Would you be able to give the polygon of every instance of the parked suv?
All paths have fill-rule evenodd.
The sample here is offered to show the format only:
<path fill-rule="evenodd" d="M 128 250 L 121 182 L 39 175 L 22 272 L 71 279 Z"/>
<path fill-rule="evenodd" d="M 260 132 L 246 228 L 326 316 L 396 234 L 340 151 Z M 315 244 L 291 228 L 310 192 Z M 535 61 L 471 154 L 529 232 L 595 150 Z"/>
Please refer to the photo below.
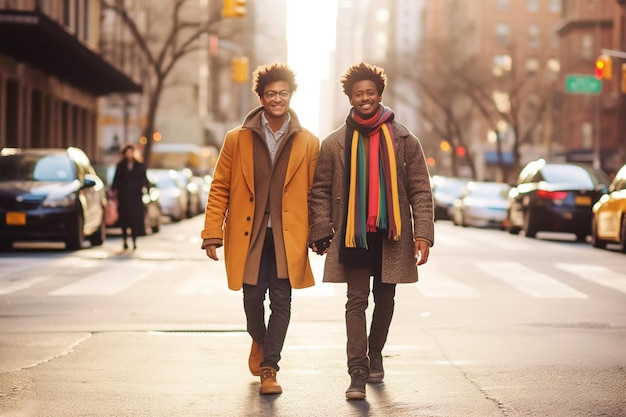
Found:
<path fill-rule="evenodd" d="M 542 159 L 531 162 L 522 169 L 515 186 L 508 193 L 508 216 L 507 227 L 510 234 L 518 234 L 522 229 L 527 237 L 535 237 L 538 232 L 543 231 L 572 233 L 576 235 L 578 241 L 585 241 L 587 236 L 591 234 L 592 206 L 607 190 L 610 180 L 604 172 L 587 166 L 571 163 L 549 163 Z"/>
<path fill-rule="evenodd" d="M 59 149 L 33 149 L 3 148 L 0 152 L 0 249 L 10 249 L 15 241 L 64 241 L 67 249 L 74 250 L 80 249 L 86 237 L 93 246 L 102 245 L 106 235 L 104 219 L 104 210 L 106 203 L 104 184 L 97 175 L 87 155 L 80 148 L 71 147 Z"/>

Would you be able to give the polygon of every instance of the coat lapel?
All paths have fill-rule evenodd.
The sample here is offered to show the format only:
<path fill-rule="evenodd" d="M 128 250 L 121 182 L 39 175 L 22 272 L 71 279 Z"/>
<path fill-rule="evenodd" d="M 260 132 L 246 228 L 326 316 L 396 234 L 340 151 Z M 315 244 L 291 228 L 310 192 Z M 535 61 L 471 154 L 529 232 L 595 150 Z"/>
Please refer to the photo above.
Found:
<path fill-rule="evenodd" d="M 295 174 L 298 168 L 304 159 L 306 151 L 307 145 L 307 141 L 304 134 L 296 133 L 292 141 L 292 145 L 289 160 L 285 177 L 285 184 L 288 184 L 292 178 Z"/>
<path fill-rule="evenodd" d="M 251 192 L 254 194 L 254 171 L 253 148 L 253 135 L 251 130 L 243 128 L 239 130 L 239 140 L 238 140 L 240 151 L 240 155 L 243 174 L 246 183 Z"/>

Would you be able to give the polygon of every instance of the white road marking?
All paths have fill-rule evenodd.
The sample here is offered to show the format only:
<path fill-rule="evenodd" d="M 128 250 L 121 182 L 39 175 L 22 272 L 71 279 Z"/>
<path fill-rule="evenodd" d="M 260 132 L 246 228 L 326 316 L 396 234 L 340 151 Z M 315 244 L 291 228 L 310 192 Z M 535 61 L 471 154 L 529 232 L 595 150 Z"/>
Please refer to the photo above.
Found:
<path fill-rule="evenodd" d="M 580 299 L 589 298 L 585 294 L 545 274 L 536 271 L 517 262 L 505 261 L 478 261 L 474 264 L 482 270 L 491 276 L 500 280 L 512 286 L 518 290 L 537 298 L 576 298 Z"/>
<path fill-rule="evenodd" d="M 480 296 L 479 292 L 468 285 L 460 281 L 453 278 L 448 274 L 444 272 L 433 263 L 428 263 L 419 267 L 419 282 L 412 284 L 424 297 L 431 298 L 474 298 Z"/>
<path fill-rule="evenodd" d="M 70 284 L 49 292 L 48 295 L 55 296 L 97 295 L 104 295 L 108 296 L 117 294 L 127 288 L 146 278 L 150 273 L 150 271 L 141 270 L 124 267 L 119 269 L 116 273 L 109 270 L 103 270 Z"/>
<path fill-rule="evenodd" d="M 626 274 L 614 272 L 605 267 L 596 265 L 584 264 L 577 264 L 555 263 L 556 267 L 571 273 L 595 284 L 607 287 L 626 293 Z"/>
<path fill-rule="evenodd" d="M 3 279 L 0 283 L 0 295 L 4 295 L 9 294 L 29 288 L 33 285 L 46 280 L 50 278 L 50 276 L 33 276 L 35 277 L 21 278 L 12 278 L 7 280 Z"/>

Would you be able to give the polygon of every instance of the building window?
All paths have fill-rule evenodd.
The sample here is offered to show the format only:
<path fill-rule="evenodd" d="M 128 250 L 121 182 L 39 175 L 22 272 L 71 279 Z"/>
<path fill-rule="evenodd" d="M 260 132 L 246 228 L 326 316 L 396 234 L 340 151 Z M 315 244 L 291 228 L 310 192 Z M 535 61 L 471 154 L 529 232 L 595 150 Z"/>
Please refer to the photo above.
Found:
<path fill-rule="evenodd" d="M 592 148 L 593 142 L 592 135 L 593 137 L 593 127 L 591 123 L 587 122 L 586 122 L 582 124 L 581 131 L 581 137 L 582 145 L 581 143 L 583 149 L 587 149 Z"/>
<path fill-rule="evenodd" d="M 528 74 L 534 74 L 538 72 L 540 65 L 539 60 L 535 58 L 530 58 L 526 60 L 525 65 L 526 70 Z"/>
<path fill-rule="evenodd" d="M 501 10 L 503 11 L 508 9 L 509 4 L 509 0 L 496 0 L 496 8 L 497 10 Z"/>
<path fill-rule="evenodd" d="M 533 48 L 537 48 L 539 45 L 539 29 L 538 25 L 534 24 L 531 24 L 528 28 L 529 43 L 529 47 Z"/>
<path fill-rule="evenodd" d="M 509 25 L 505 23 L 498 23 L 495 28 L 495 32 L 496 40 L 497 44 L 503 46 L 508 46 L 510 42 L 510 36 L 511 34 Z"/>
<path fill-rule="evenodd" d="M 548 5 L 548 10 L 552 13 L 561 13 L 561 0 L 549 0 Z"/>
<path fill-rule="evenodd" d="M 581 44 L 581 55 L 583 59 L 592 59 L 593 55 L 593 39 L 592 35 L 587 34 L 582 37 Z"/>
<path fill-rule="evenodd" d="M 550 36 L 550 47 L 555 50 L 559 48 L 559 37 L 557 33 L 556 32 L 552 32 Z"/>
<path fill-rule="evenodd" d="M 510 55 L 495 55 L 493 62 L 493 74 L 496 76 L 500 76 L 507 72 L 511 71 L 512 65 L 512 59 Z"/>
<path fill-rule="evenodd" d="M 71 9 L 70 0 L 64 0 L 63 3 L 63 24 L 68 27 L 72 26 L 71 25 Z"/>
<path fill-rule="evenodd" d="M 546 63 L 548 69 L 553 72 L 556 73 L 560 72 L 560 63 L 558 59 L 554 58 L 550 58 L 549 60 L 548 58 L 547 65 Z"/>
<path fill-rule="evenodd" d="M 530 12 L 538 12 L 539 10 L 539 0 L 527 0 L 527 10 Z"/>

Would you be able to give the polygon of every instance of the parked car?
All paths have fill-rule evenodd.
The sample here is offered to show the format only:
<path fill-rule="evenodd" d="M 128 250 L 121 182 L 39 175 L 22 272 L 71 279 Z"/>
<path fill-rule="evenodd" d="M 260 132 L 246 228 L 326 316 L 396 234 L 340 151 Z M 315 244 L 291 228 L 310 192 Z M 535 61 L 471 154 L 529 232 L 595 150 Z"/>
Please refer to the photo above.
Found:
<path fill-rule="evenodd" d="M 452 205 L 451 212 L 453 223 L 464 227 L 470 226 L 479 227 L 496 227 L 504 229 L 504 222 L 507 216 L 509 185 L 504 183 L 474 181 L 470 181 L 463 189 L 458 197 Z"/>
<path fill-rule="evenodd" d="M 593 213 L 592 226 L 592 246 L 605 249 L 608 243 L 616 243 L 620 245 L 622 252 L 626 253 L 626 164 L 618 172 L 608 188 L 608 193 L 604 194 L 592 208 Z"/>
<path fill-rule="evenodd" d="M 463 188 L 470 180 L 465 178 L 460 178 L 436 175 L 431 178 L 431 182 L 434 204 L 434 212 L 435 220 L 451 220 L 450 208 L 459 195 Z"/>
<path fill-rule="evenodd" d="M 609 178 L 603 171 L 582 165 L 571 163 L 549 163 L 542 159 L 528 163 L 521 171 L 516 184 L 509 192 L 507 226 L 509 233 L 518 234 L 522 229 L 527 237 L 535 237 L 537 232 L 544 231 L 571 233 L 576 235 L 578 241 L 585 241 L 587 236 L 591 234 L 592 205 L 608 190 Z"/>
<path fill-rule="evenodd" d="M 189 169 L 184 169 L 177 171 L 179 180 L 184 186 L 187 192 L 187 202 L 186 217 L 190 218 L 200 213 L 200 211 L 204 209 L 200 196 L 200 188 L 196 182 L 192 181 L 193 175 L 192 171 Z"/>
<path fill-rule="evenodd" d="M 211 175 L 206 175 L 202 177 L 198 176 L 192 176 L 190 180 L 196 184 L 198 188 L 199 192 L 199 213 L 204 213 L 208 198 L 210 190 L 212 179 Z"/>
<path fill-rule="evenodd" d="M 163 215 L 168 217 L 173 221 L 179 221 L 187 217 L 188 201 L 188 192 L 184 181 L 182 180 L 181 175 L 178 171 L 169 169 L 151 169 L 146 170 L 148 175 L 155 178 L 156 184 L 160 191 L 160 201 L 161 211 Z"/>
<path fill-rule="evenodd" d="M 15 148 L 5 148 L 0 151 L 0 245 L 2 249 L 11 249 L 15 241 L 64 241 L 68 250 L 80 249 L 86 237 L 94 247 L 102 244 L 106 235 L 104 219 L 104 210 L 106 205 L 105 186 L 96 173 L 87 155 L 80 148 L 70 147 L 68 148 L 25 149 Z"/>
<path fill-rule="evenodd" d="M 142 200 L 144 205 L 146 233 L 155 233 L 159 232 L 161 224 L 161 218 L 160 191 L 157 184 L 157 179 L 148 173 L 147 175 L 150 185 L 145 191 L 142 196 Z M 108 191 L 113 182 L 116 167 L 111 165 L 107 166 L 101 166 L 97 165 L 95 168 L 99 176 L 103 181 Z M 118 222 L 111 224 L 107 224 L 107 230 L 119 228 Z M 110 198 L 110 194 L 107 191 L 107 198 Z"/>

